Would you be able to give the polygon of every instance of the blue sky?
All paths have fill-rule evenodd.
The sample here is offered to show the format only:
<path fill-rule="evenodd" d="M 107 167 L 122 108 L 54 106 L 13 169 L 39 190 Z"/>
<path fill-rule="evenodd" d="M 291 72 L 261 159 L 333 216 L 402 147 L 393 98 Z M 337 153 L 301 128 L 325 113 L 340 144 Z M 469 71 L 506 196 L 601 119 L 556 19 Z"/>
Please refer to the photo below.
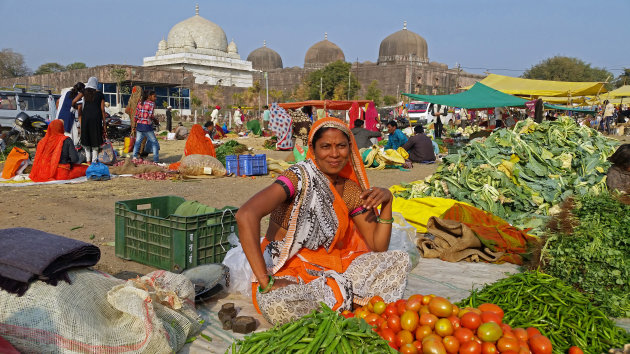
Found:
<path fill-rule="evenodd" d="M 429 59 L 452 67 L 459 63 L 466 71 L 478 73 L 488 72 L 514 76 L 544 59 L 557 55 L 576 57 L 596 67 L 604 67 L 617 76 L 623 67 L 630 67 L 630 27 L 627 20 L 630 9 L 630 0 L 531 0 L 527 1 L 505 0 L 380 0 L 346 1 L 342 0 L 210 1 L 168 0 L 138 1 L 105 0 L 101 1 L 0 0 L 3 32 L 0 48 L 10 48 L 24 55 L 27 65 L 34 70 L 45 62 L 69 63 L 79 61 L 91 66 L 107 64 L 123 64 L 142 65 L 142 57 L 154 55 L 159 42 L 176 23 L 194 15 L 195 4 L 199 3 L 200 15 L 220 25 L 226 33 L 229 41 L 233 38 L 243 59 L 266 40 L 268 46 L 280 53 L 285 67 L 302 66 L 307 49 L 328 34 L 328 38 L 342 48 L 348 61 L 376 61 L 380 41 L 390 34 L 401 29 L 404 21 L 408 21 L 408 28 L 427 39 Z"/>

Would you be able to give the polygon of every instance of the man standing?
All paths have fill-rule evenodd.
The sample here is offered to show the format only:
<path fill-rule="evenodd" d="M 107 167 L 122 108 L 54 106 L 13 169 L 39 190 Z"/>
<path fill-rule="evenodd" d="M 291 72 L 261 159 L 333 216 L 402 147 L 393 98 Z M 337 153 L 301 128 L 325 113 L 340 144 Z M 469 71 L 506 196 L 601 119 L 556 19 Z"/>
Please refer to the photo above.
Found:
<path fill-rule="evenodd" d="M 435 156 L 434 151 L 433 144 L 430 138 L 424 134 L 424 128 L 420 125 L 416 125 L 414 128 L 415 135 L 408 139 L 408 141 L 402 146 L 409 154 L 409 159 L 413 162 L 420 163 L 431 162 L 435 161 Z"/>
<path fill-rule="evenodd" d="M 221 109 L 221 107 L 217 105 L 214 109 L 211 114 L 211 120 L 216 126 L 218 123 L 219 110 Z"/>
<path fill-rule="evenodd" d="M 442 118 L 441 117 L 446 114 L 446 107 L 439 104 L 433 104 L 432 108 L 433 110 L 432 112 L 435 117 L 434 130 L 434 135 L 436 139 L 440 139 L 441 137 L 443 126 Z"/>
<path fill-rule="evenodd" d="M 172 128 L 172 106 L 168 106 L 166 110 L 166 130 L 169 132 L 171 132 Z"/>
<path fill-rule="evenodd" d="M 377 138 L 381 137 L 381 132 L 374 132 L 364 128 L 363 126 L 364 124 L 363 120 L 357 118 L 354 122 L 354 127 L 351 131 L 355 138 L 356 143 L 358 149 L 371 147 L 373 145 L 369 138 Z"/>
<path fill-rule="evenodd" d="M 614 105 L 607 100 L 605 100 L 604 103 L 604 111 L 603 115 L 604 119 L 604 130 L 607 134 L 611 134 L 612 130 L 613 118 L 615 110 Z"/>
<path fill-rule="evenodd" d="M 264 106 L 263 117 L 263 128 L 264 130 L 268 130 L 268 128 L 270 117 L 270 111 L 268 106 L 266 105 Z"/>
<path fill-rule="evenodd" d="M 388 132 L 389 134 L 387 143 L 385 146 L 385 150 L 390 149 L 396 150 L 407 142 L 407 137 L 401 130 L 397 129 L 397 125 L 396 121 L 392 121 L 388 122 L 387 125 Z"/>

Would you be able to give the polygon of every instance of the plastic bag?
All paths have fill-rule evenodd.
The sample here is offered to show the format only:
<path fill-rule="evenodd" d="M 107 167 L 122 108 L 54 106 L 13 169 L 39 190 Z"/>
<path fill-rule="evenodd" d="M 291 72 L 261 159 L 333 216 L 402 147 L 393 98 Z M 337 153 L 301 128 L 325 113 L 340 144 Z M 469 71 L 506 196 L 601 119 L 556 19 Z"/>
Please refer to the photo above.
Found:
<path fill-rule="evenodd" d="M 395 222 L 392 225 L 392 233 L 388 250 L 401 250 L 407 252 L 409 255 L 412 267 L 411 269 L 415 268 L 419 261 L 420 255 L 416 245 L 416 229 L 406 221 L 402 214 L 396 212 L 392 213 Z"/>
<path fill-rule="evenodd" d="M 198 175 L 208 174 L 209 169 L 211 169 L 211 175 L 216 176 L 226 176 L 226 170 L 219 160 L 214 157 L 208 155 L 192 154 L 184 157 L 181 161 L 179 172 L 185 175 L 193 176 Z"/>
<path fill-rule="evenodd" d="M 102 146 L 101 144 L 101 151 L 98 155 L 98 160 L 103 163 L 109 165 L 113 165 L 116 161 L 116 154 L 113 148 L 113 147 L 112 143 L 108 140 L 106 140 Z"/>
<path fill-rule="evenodd" d="M 228 251 L 222 263 L 229 268 L 229 286 L 228 288 L 229 292 L 239 292 L 246 296 L 251 297 L 252 283 L 251 281 L 253 272 L 236 234 L 233 233 L 228 236 L 228 240 L 233 246 L 237 246 Z"/>

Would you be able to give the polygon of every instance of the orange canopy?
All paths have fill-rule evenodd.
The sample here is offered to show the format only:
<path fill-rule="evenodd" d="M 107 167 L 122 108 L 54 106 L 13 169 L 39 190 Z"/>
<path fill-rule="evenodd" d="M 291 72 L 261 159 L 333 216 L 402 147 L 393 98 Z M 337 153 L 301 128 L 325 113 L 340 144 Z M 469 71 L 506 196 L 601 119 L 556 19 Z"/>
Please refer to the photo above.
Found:
<path fill-rule="evenodd" d="M 364 106 L 372 100 L 356 100 L 346 101 L 324 100 L 308 100 L 310 101 L 293 102 L 281 103 L 277 104 L 284 109 L 293 109 L 300 108 L 306 106 L 312 106 L 318 108 L 323 108 L 333 110 L 347 110 L 351 107 L 354 102 L 357 102 L 360 106 Z"/>

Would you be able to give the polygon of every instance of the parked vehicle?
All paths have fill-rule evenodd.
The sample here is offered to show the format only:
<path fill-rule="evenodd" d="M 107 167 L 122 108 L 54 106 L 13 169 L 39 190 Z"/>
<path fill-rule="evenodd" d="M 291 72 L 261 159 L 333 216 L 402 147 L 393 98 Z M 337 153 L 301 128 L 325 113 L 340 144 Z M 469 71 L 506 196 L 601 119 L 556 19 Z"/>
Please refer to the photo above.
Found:
<path fill-rule="evenodd" d="M 121 116 L 117 114 L 111 116 L 106 118 L 107 135 L 110 140 L 117 141 L 123 141 L 125 137 L 129 137 L 131 132 L 131 126 L 129 121 L 123 120 Z"/>
<path fill-rule="evenodd" d="M 16 118 L 20 113 L 24 113 L 29 117 L 36 115 L 43 118 L 46 123 L 55 118 L 56 114 L 56 101 L 60 96 L 52 93 L 50 90 L 42 90 L 41 87 L 30 87 L 29 91 L 25 88 L 15 86 L 10 89 L 0 89 L 0 125 L 3 129 L 7 129 L 13 125 Z"/>
<path fill-rule="evenodd" d="M 36 144 L 44 137 L 48 124 L 44 118 L 38 115 L 34 115 L 30 116 L 24 112 L 20 112 L 15 119 L 12 130 L 10 131 L 6 140 L 8 145 L 21 140 L 25 141 L 29 143 Z"/>
<path fill-rule="evenodd" d="M 412 125 L 420 124 L 423 125 L 431 124 L 435 121 L 435 117 L 432 113 L 432 103 L 420 101 L 412 101 L 409 105 L 408 112 L 409 120 Z M 443 124 L 447 124 L 455 118 L 452 112 L 448 112 L 446 116 L 441 116 L 441 120 Z"/>

